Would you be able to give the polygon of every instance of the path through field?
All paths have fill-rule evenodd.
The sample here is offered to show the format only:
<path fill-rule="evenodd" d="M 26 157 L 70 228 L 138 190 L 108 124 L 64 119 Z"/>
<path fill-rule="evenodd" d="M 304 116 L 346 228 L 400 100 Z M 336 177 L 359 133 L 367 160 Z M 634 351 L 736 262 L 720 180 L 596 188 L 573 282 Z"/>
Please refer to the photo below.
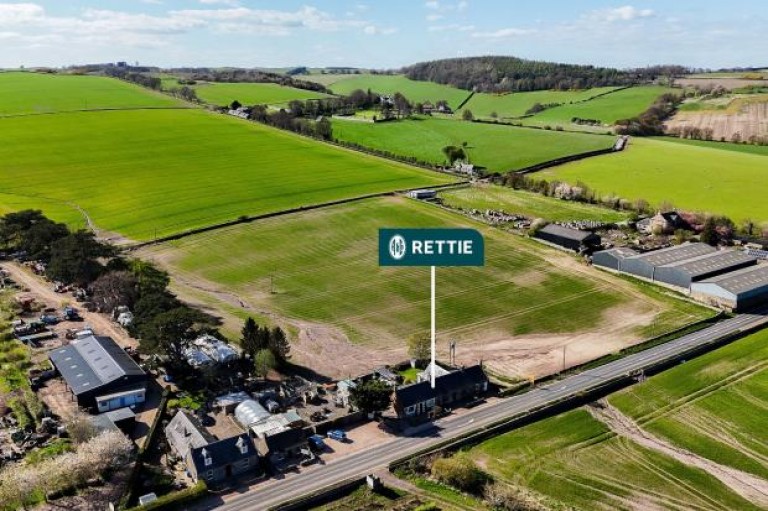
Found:
<path fill-rule="evenodd" d="M 601 400 L 594 406 L 587 407 L 591 414 L 606 425 L 616 434 L 629 439 L 646 448 L 657 451 L 687 465 L 701 469 L 719 480 L 731 489 L 746 499 L 762 507 L 768 507 L 768 481 L 754 475 L 717 463 L 674 445 L 649 433 L 628 417 L 612 406 L 606 400 Z"/>

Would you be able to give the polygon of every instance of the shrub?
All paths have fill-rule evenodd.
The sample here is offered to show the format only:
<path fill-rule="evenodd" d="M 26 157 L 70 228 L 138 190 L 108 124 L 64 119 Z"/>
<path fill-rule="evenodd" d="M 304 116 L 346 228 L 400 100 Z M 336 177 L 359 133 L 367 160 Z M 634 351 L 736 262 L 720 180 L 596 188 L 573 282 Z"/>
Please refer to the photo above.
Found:
<path fill-rule="evenodd" d="M 483 486 L 489 481 L 489 477 L 475 465 L 475 463 L 466 456 L 457 455 L 450 458 L 443 458 L 435 461 L 431 470 L 432 476 L 440 482 L 444 484 L 452 486 L 464 492 L 478 494 L 482 491 Z"/>
<path fill-rule="evenodd" d="M 483 493 L 486 502 L 495 509 L 502 511 L 545 511 L 546 509 L 539 501 L 536 497 L 522 489 L 502 483 L 494 483 L 486 486 Z"/>

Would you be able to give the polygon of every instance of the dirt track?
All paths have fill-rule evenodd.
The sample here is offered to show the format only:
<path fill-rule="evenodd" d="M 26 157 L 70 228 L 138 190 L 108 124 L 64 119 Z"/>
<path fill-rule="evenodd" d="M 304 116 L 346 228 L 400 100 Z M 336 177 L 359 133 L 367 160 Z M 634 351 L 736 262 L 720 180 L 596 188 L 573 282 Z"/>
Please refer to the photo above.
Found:
<path fill-rule="evenodd" d="M 768 508 L 768 481 L 753 475 L 715 462 L 674 445 L 647 432 L 630 418 L 625 415 L 602 399 L 597 406 L 587 408 L 594 417 L 607 425 L 612 431 L 621 436 L 625 437 L 646 448 L 654 450 L 672 458 L 686 465 L 701 469 L 719 480 L 737 494 L 759 506 Z"/>

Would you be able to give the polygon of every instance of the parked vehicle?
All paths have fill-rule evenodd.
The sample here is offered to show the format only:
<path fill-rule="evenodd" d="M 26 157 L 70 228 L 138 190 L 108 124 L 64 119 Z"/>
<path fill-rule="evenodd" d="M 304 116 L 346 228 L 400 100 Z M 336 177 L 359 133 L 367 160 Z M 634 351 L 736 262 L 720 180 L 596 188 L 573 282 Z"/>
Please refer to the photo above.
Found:
<path fill-rule="evenodd" d="M 40 320 L 43 324 L 48 325 L 55 325 L 59 323 L 61 319 L 57 316 L 53 314 L 44 314 L 40 316 Z"/>
<path fill-rule="evenodd" d="M 336 441 L 341 442 L 345 442 L 347 439 L 346 433 L 344 431 L 336 429 L 337 430 L 332 430 L 328 431 L 327 436 L 329 438 Z"/>
<path fill-rule="evenodd" d="M 322 436 L 316 434 L 309 437 L 308 440 L 309 445 L 312 450 L 319 453 L 325 451 L 327 447 Z"/>

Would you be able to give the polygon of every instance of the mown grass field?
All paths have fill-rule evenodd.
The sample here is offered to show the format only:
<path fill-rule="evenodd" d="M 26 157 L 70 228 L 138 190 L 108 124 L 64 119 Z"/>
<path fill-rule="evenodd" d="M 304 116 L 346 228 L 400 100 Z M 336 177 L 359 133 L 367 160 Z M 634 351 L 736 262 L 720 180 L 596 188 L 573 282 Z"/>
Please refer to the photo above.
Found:
<path fill-rule="evenodd" d="M 446 164 L 442 148 L 448 145 L 461 146 L 465 141 L 468 145 L 466 151 L 474 164 L 486 167 L 490 170 L 500 172 L 517 169 L 572 154 L 610 147 L 614 141 L 613 137 L 576 133 L 563 132 L 431 118 L 421 118 L 410 120 L 370 123 L 340 120 L 333 121 L 334 138 L 344 141 L 351 142 L 401 155 L 414 157 L 435 164 Z"/>
<path fill-rule="evenodd" d="M 629 214 L 605 208 L 547 197 L 535 193 L 498 186 L 490 185 L 484 185 L 445 190 L 439 194 L 446 205 L 456 208 L 485 210 L 486 209 L 502 210 L 508 213 L 515 213 L 534 218 L 543 218 L 550 221 L 591 220 L 607 222 L 619 222 L 627 219 Z"/>
<path fill-rule="evenodd" d="M 614 436 L 603 423 L 595 419 L 585 409 L 577 409 L 533 424 L 489 440 L 470 450 L 469 455 L 478 462 L 498 480 L 527 487 L 546 497 L 555 509 L 602 509 L 630 510 L 637 509 L 671 509 L 680 510 L 697 509 L 714 511 L 725 509 L 754 510 L 759 509 L 705 472 L 688 466 L 660 453 L 644 448 L 630 440 Z"/>
<path fill-rule="evenodd" d="M 296 135 L 221 115 L 195 110 L 142 110 L 58 114 L 49 116 L 30 116 L 0 120 L 0 159 L 3 169 L 0 209 L 8 209 L 29 194 L 76 203 L 85 209 L 98 227 L 140 240 L 250 215 L 270 212 L 367 194 L 450 182 L 452 178 L 322 144 Z M 57 217 L 62 208 L 51 201 L 40 202 L 39 207 Z M 21 198 L 13 199 L 11 194 L 21 194 Z"/>
<path fill-rule="evenodd" d="M 470 91 L 460 89 L 432 82 L 411 80 L 401 75 L 377 75 L 363 74 L 361 75 L 348 75 L 344 78 L 332 83 L 328 86 L 335 94 L 346 95 L 357 89 L 365 90 L 369 89 L 380 94 L 393 94 L 400 91 L 412 103 L 429 101 L 433 104 L 439 100 L 446 100 L 451 108 L 456 109 L 469 96 Z"/>
<path fill-rule="evenodd" d="M 768 156 L 768 146 L 722 142 L 698 140 L 684 139 L 673 137 L 653 137 L 653 140 L 660 140 L 660 141 L 677 143 L 685 145 L 701 147 L 726 151 L 732 151 L 742 153 L 761 155 Z"/>
<path fill-rule="evenodd" d="M 353 341 L 374 346 L 402 346 L 404 337 L 429 327 L 429 268 L 379 268 L 377 256 L 377 232 L 380 227 L 433 227 L 466 226 L 481 229 L 486 239 L 486 266 L 481 268 L 445 268 L 438 271 L 439 289 L 437 297 L 438 338 L 475 339 L 488 332 L 508 334 L 572 332 L 599 327 L 606 309 L 629 302 L 629 298 L 606 283 L 592 281 L 550 264 L 542 258 L 547 249 L 529 240 L 498 231 L 436 207 L 403 198 L 374 199 L 235 227 L 188 238 L 148 251 L 147 257 L 158 256 L 186 281 L 212 282 L 261 309 L 270 310 L 285 318 L 333 325 L 346 333 Z M 660 312 L 674 306 L 649 299 L 647 305 Z M 272 277 L 277 293 L 271 294 Z M 645 310 L 646 304 L 635 310 Z"/>
<path fill-rule="evenodd" d="M 759 154 L 748 154 L 732 150 L 721 150 L 717 144 L 707 145 L 687 144 L 664 140 L 633 138 L 627 150 L 620 153 L 575 162 L 541 172 L 538 176 L 550 179 L 557 179 L 572 183 L 582 181 L 603 195 L 614 194 L 631 200 L 642 198 L 657 206 L 665 200 L 684 210 L 708 212 L 727 215 L 736 222 L 749 218 L 758 222 L 768 222 L 768 208 L 765 201 L 765 183 L 768 178 L 768 158 Z"/>
<path fill-rule="evenodd" d="M 646 110 L 659 96 L 667 92 L 674 92 L 679 90 L 656 86 L 639 86 L 617 91 L 586 102 L 563 105 L 549 109 L 524 120 L 526 124 L 578 127 L 578 125 L 572 125 L 571 120 L 575 117 L 599 120 L 604 124 L 612 124 L 619 120 L 634 117 Z"/>
<path fill-rule="evenodd" d="M 552 103 L 567 103 L 586 100 L 603 93 L 617 89 L 614 87 L 600 87 L 591 89 L 571 91 L 538 91 L 502 94 L 476 93 L 463 108 L 471 110 L 476 117 L 489 117 L 494 111 L 501 120 L 507 117 L 517 117 L 525 115 L 527 110 L 537 103 L 544 105 Z"/>
<path fill-rule="evenodd" d="M 768 479 L 768 445 L 765 441 L 765 418 L 768 411 L 768 332 L 761 331 L 708 354 L 685 363 L 651 378 L 643 383 L 624 390 L 610 397 L 610 402 L 625 414 L 632 417 L 651 433 L 667 439 L 676 445 L 719 463 Z"/>
<path fill-rule="evenodd" d="M 33 72 L 0 72 L 0 116 L 28 114 L 38 114 L 84 110 L 146 108 L 162 108 L 183 107 L 183 104 L 170 97 L 157 93 L 151 92 L 136 85 L 105 77 L 32 73 Z"/>
<path fill-rule="evenodd" d="M 282 105 L 294 100 L 302 100 L 317 99 L 329 97 L 327 94 L 284 86 L 272 83 L 205 83 L 194 86 L 197 96 L 207 103 L 221 106 L 230 104 L 236 100 L 245 105 L 265 104 L 272 105 Z"/>

